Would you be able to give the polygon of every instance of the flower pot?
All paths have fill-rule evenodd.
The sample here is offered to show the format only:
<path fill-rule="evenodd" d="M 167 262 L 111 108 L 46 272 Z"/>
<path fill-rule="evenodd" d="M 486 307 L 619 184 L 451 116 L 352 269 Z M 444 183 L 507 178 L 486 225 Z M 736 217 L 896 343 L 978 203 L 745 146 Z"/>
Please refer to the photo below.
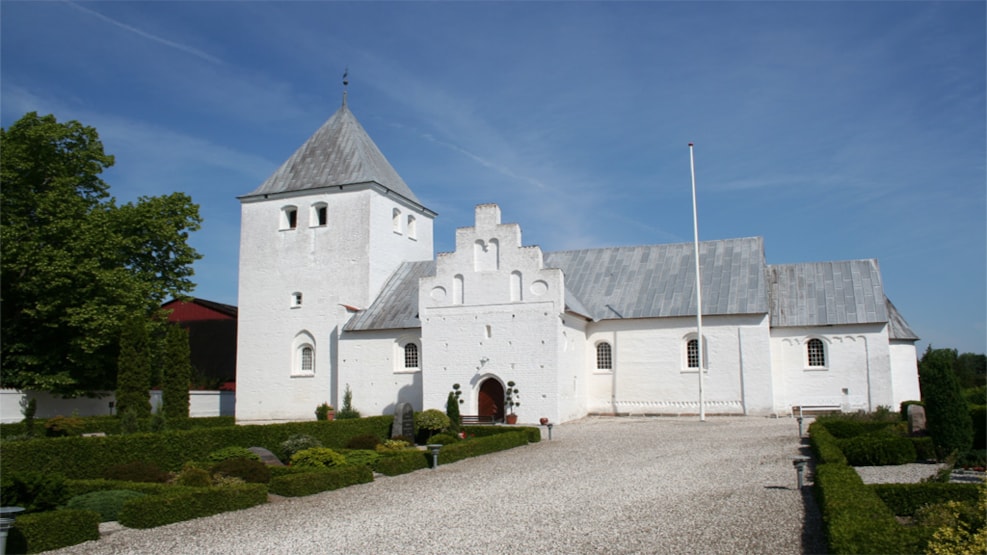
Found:
<path fill-rule="evenodd" d="M 549 423 L 549 419 L 545 417 L 541 417 L 539 421 L 541 425 L 546 425 Z"/>
<path fill-rule="evenodd" d="M 506 423 L 512 425 L 517 423 L 518 416 L 515 414 L 509 414 L 505 417 L 506 419 Z"/>

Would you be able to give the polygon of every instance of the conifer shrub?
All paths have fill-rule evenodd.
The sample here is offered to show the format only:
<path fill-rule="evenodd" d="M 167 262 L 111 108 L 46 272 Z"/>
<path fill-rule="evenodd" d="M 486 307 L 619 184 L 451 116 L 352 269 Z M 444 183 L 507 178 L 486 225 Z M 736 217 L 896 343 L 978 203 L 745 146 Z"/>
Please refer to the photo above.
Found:
<path fill-rule="evenodd" d="M 4 473 L 0 481 L 0 502 L 4 506 L 20 506 L 28 513 L 52 511 L 69 499 L 69 492 L 66 483 L 66 478 L 60 474 L 47 473 L 35 471 L 26 471 L 13 473 Z"/>
<path fill-rule="evenodd" d="M 188 330 L 177 324 L 169 324 L 167 328 L 164 343 L 164 360 L 162 374 L 162 402 L 161 413 L 168 419 L 180 419 L 189 417 L 190 405 L 189 391 L 192 372 Z"/>
<path fill-rule="evenodd" d="M 187 463 L 174 478 L 173 483 L 180 486 L 193 487 L 208 487 L 213 485 L 213 480 L 210 472 L 191 463 Z"/>
<path fill-rule="evenodd" d="M 379 453 L 385 454 L 402 451 L 414 448 L 414 444 L 408 441 L 400 439 L 388 439 L 379 444 L 374 449 Z"/>
<path fill-rule="evenodd" d="M 962 453 L 973 446 L 973 425 L 967 403 L 963 397 L 955 372 L 957 353 L 952 349 L 932 349 L 930 344 L 919 363 L 919 377 L 922 396 L 926 409 L 927 429 L 935 444 L 940 457 L 944 457 L 955 451 Z"/>
<path fill-rule="evenodd" d="M 381 456 L 374 450 L 348 450 L 342 453 L 346 460 L 346 464 L 353 465 L 361 465 L 374 469 Z"/>
<path fill-rule="evenodd" d="M 319 448 L 311 448 L 302 450 L 294 454 L 291 458 L 291 466 L 301 468 L 312 468 L 317 469 L 345 465 L 347 459 L 342 455 L 328 448 L 321 447 Z"/>
<path fill-rule="evenodd" d="M 117 412 L 122 415 L 132 411 L 138 419 L 150 418 L 151 409 L 148 391 L 151 386 L 151 367 L 149 339 L 145 319 L 135 315 L 127 320 L 122 327 L 119 345 L 116 398 Z"/>
<path fill-rule="evenodd" d="M 212 466 L 211 471 L 213 475 L 220 475 L 241 478 L 244 482 L 251 483 L 268 483 L 271 478 L 271 473 L 267 465 L 266 465 L 258 459 L 238 458 L 230 458 L 222 461 Z"/>
<path fill-rule="evenodd" d="M 102 522 L 116 521 L 120 510 L 125 502 L 131 499 L 143 496 L 146 494 L 130 490 L 101 490 L 79 495 L 69 499 L 65 506 L 70 509 L 90 510 L 100 514 Z"/>
<path fill-rule="evenodd" d="M 116 465 L 110 467 L 103 473 L 103 477 L 110 480 L 116 480 L 132 482 L 167 482 L 170 476 L 156 464 L 152 462 L 139 460 Z"/>
<path fill-rule="evenodd" d="M 282 462 L 289 462 L 292 456 L 296 453 L 303 450 L 312 448 L 323 447 L 322 442 L 310 435 L 304 434 L 294 434 L 280 444 L 281 456 Z"/>

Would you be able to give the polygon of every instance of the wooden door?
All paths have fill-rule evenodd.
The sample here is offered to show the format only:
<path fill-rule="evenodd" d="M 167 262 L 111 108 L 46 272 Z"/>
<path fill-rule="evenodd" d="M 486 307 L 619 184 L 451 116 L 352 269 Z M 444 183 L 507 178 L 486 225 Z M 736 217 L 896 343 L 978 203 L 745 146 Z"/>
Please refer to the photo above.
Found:
<path fill-rule="evenodd" d="M 505 394 L 503 386 L 496 378 L 487 378 L 480 386 L 478 398 L 478 414 L 481 416 L 492 416 L 495 421 L 501 421 L 504 416 L 504 410 Z"/>

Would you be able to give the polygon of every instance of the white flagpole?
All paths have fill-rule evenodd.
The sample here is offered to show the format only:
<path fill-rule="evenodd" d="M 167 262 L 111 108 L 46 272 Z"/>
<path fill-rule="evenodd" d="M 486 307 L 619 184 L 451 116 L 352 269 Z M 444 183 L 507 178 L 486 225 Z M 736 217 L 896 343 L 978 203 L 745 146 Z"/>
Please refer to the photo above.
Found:
<path fill-rule="evenodd" d="M 704 368 L 704 349 L 702 329 L 702 303 L 700 269 L 698 224 L 696 194 L 693 143 L 689 143 L 692 185 L 693 220 L 694 224 L 694 247 L 696 282 L 697 322 L 698 371 L 699 379 L 699 409 L 700 421 L 705 421 L 704 382 L 703 372 Z"/>

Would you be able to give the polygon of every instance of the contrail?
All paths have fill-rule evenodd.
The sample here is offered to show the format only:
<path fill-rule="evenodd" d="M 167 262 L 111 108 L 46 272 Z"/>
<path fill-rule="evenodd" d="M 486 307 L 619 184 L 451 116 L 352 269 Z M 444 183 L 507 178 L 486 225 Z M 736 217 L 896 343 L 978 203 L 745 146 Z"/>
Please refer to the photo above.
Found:
<path fill-rule="evenodd" d="M 194 48 L 162 38 L 108 17 L 94 10 L 87 8 L 75 3 L 65 0 L 65 3 L 76 9 L 101 19 L 113 25 L 136 34 L 150 40 L 195 56 L 206 61 L 219 65 L 224 64 L 222 60 Z"/>

